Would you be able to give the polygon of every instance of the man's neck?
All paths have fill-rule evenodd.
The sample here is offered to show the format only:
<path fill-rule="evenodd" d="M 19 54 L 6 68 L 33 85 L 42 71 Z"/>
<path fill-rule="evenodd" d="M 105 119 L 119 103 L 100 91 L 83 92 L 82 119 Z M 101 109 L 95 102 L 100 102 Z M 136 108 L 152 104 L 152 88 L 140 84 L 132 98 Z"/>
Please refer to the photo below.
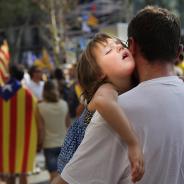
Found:
<path fill-rule="evenodd" d="M 137 67 L 140 82 L 147 81 L 145 80 L 150 80 L 156 78 L 165 77 L 175 75 L 174 72 L 173 68 L 173 64 L 171 63 L 166 63 L 166 62 L 164 63 L 160 61 L 160 62 L 158 61 L 153 64 L 149 64 L 147 61 L 143 60 L 141 61 L 140 61 Z"/>

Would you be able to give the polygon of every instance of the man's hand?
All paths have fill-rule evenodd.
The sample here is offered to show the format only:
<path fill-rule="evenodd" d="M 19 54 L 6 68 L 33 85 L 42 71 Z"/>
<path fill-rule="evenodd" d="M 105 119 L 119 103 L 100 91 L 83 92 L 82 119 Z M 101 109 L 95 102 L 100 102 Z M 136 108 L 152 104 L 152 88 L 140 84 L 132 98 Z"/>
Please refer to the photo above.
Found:
<path fill-rule="evenodd" d="M 66 181 L 65 182 L 59 174 L 55 179 L 52 179 L 54 180 L 50 183 L 53 184 L 68 184 Z"/>

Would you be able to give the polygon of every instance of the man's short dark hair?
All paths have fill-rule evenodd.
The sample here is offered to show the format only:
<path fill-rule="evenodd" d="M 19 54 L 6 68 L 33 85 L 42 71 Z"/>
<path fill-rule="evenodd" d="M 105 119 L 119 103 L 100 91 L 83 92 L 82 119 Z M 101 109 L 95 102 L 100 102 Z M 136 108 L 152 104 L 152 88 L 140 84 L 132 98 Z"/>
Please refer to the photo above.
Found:
<path fill-rule="evenodd" d="M 35 65 L 33 65 L 29 68 L 28 72 L 30 76 L 31 80 L 32 79 L 34 74 L 38 69 L 39 71 L 39 67 Z"/>
<path fill-rule="evenodd" d="M 133 18 L 128 27 L 128 35 L 129 39 L 131 37 L 135 40 L 139 47 L 141 54 L 147 59 L 151 62 L 156 61 L 154 60 L 173 61 L 176 57 L 179 49 L 180 37 L 181 36 L 180 29 L 180 22 L 178 18 L 167 10 L 162 8 L 152 6 L 148 6 L 143 9 Z"/>

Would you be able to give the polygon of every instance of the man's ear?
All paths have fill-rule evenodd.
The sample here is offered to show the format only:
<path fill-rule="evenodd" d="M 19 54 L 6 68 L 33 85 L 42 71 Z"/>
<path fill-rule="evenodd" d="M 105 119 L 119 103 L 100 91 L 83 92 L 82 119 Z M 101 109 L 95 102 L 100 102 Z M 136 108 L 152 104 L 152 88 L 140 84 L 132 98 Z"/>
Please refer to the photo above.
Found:
<path fill-rule="evenodd" d="M 129 38 L 128 39 L 128 47 L 130 51 L 132 54 L 133 55 L 135 55 L 136 51 L 136 44 L 135 40 L 131 37 Z"/>
<path fill-rule="evenodd" d="M 177 58 L 179 59 L 181 54 L 184 52 L 184 45 L 182 44 L 180 44 L 179 47 L 177 54 Z"/>

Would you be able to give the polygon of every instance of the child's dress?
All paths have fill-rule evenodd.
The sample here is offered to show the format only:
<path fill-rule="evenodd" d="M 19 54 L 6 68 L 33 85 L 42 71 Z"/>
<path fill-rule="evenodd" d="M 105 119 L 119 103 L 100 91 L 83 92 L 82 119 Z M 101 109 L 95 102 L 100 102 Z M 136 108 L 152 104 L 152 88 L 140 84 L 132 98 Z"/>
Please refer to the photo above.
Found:
<path fill-rule="evenodd" d="M 58 168 L 57 172 L 61 173 L 65 166 L 70 160 L 80 144 L 81 143 L 85 133 L 85 131 L 94 113 L 95 112 L 91 112 L 86 108 L 85 108 L 80 117 L 75 121 L 74 122 L 68 130 L 66 137 L 65 137 L 63 145 L 62 145 L 60 154 L 59 154 L 57 166 Z"/>

